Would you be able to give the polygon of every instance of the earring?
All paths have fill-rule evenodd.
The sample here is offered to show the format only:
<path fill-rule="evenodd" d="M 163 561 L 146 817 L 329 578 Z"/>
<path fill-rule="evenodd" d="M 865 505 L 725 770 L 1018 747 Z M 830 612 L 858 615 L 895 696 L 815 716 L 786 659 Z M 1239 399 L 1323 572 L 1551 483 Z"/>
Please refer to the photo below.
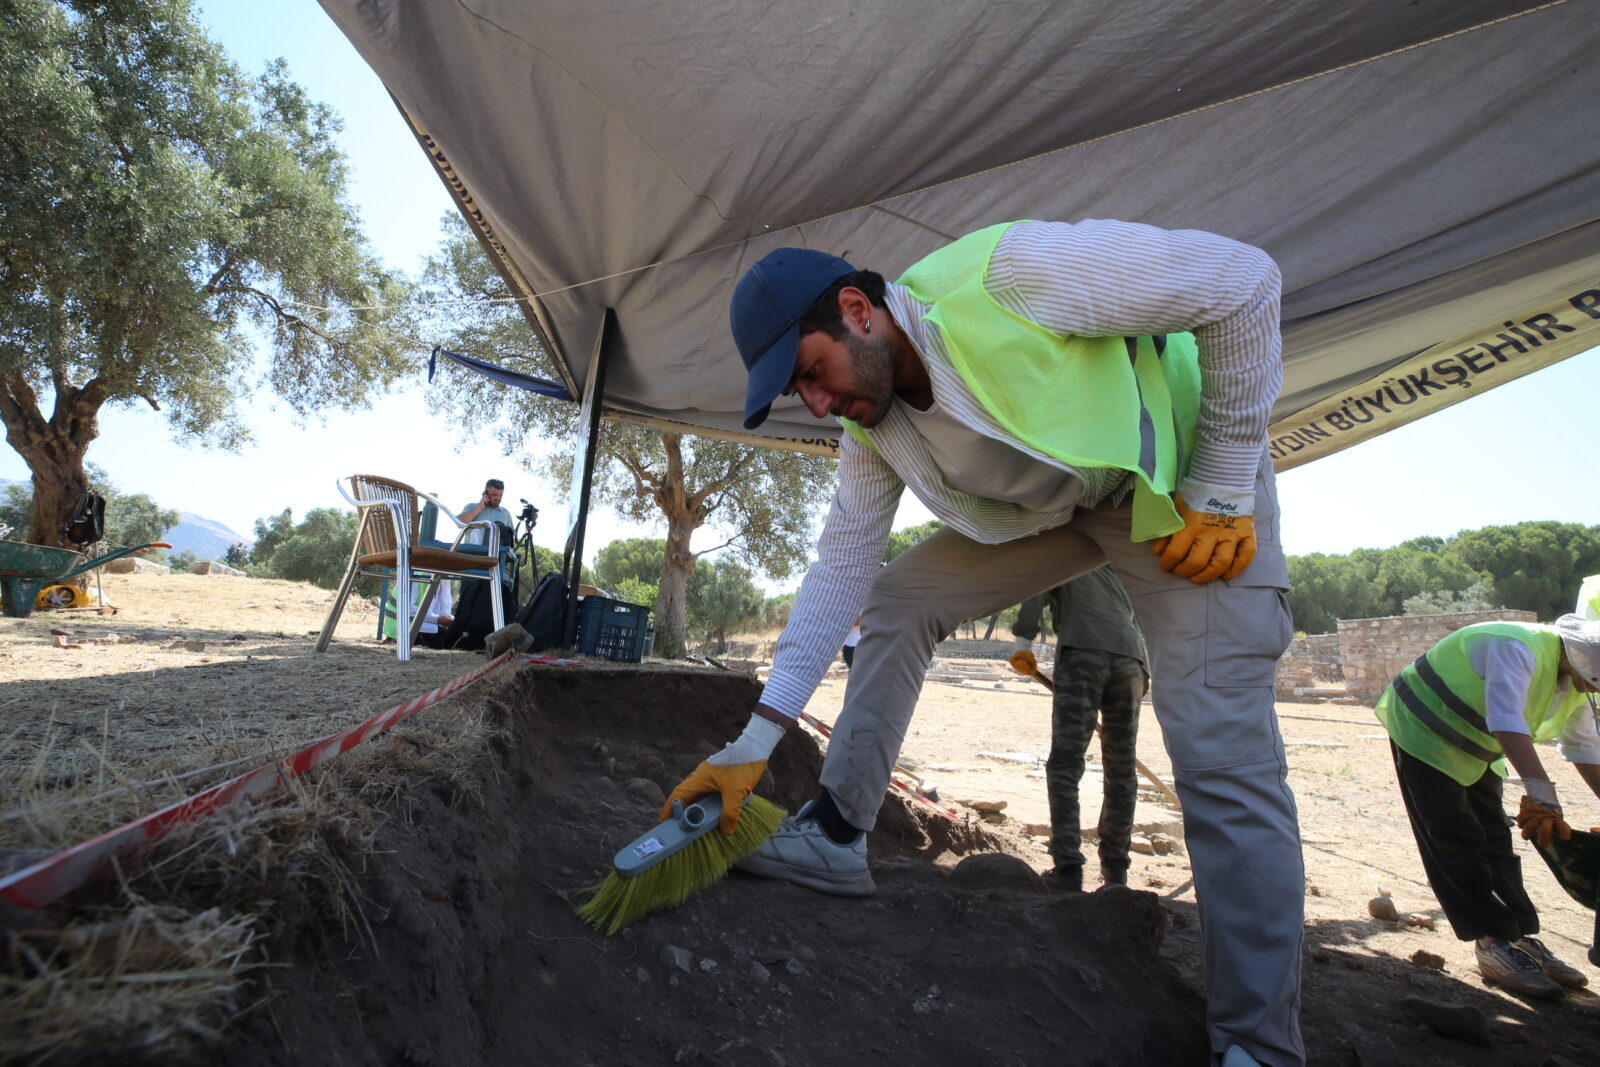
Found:
<path fill-rule="evenodd" d="M 864 323 L 863 332 L 866 333 L 871 333 L 872 324 L 870 318 Z"/>

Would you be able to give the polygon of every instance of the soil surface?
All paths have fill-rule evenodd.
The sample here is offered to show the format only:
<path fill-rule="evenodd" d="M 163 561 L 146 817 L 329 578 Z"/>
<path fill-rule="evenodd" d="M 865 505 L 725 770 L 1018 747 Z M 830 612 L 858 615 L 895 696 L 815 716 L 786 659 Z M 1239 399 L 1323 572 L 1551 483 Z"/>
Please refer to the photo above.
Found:
<path fill-rule="evenodd" d="M 400 725 L 365 758 L 400 767 L 399 785 L 359 791 L 374 829 L 342 847 L 355 914 L 251 890 L 263 933 L 252 996 L 201 1058 L 232 1063 L 866 1063 L 901 1057 L 927 1063 L 1206 1063 L 1199 937 L 1179 815 L 1153 790 L 1141 793 L 1140 828 L 1174 840 L 1166 855 L 1134 855 L 1130 888 L 1061 896 L 1046 891 L 1034 872 L 1049 867 L 1042 761 L 1049 747 L 1049 697 L 996 662 L 947 656 L 934 667 L 991 668 L 995 680 L 927 683 L 902 757 L 960 816 L 953 822 L 891 797 L 870 842 L 879 895 L 846 901 L 734 873 L 681 907 L 604 938 L 572 916 L 574 892 L 604 876 L 612 852 L 651 824 L 662 792 L 742 726 L 758 687 L 748 675 L 689 665 L 508 666 L 414 722 L 447 725 L 469 708 L 498 724 L 463 783 L 411 758 L 427 743 L 420 726 Z M 342 728 L 480 664 L 477 655 L 422 651 L 407 665 L 370 640 L 376 616 L 349 616 L 330 655 L 310 653 L 330 594 L 303 586 L 224 577 L 126 575 L 105 580 L 120 617 L 46 615 L 0 622 L 1 734 L 0 846 L 21 863 L 207 785 L 237 769 L 171 782 L 183 770 L 268 753 Z M 1437 909 L 1420 868 L 1380 727 L 1360 706 L 1280 704 L 1304 831 L 1308 884 L 1303 1022 L 1312 1064 L 1448 1063 L 1456 1065 L 1594 1063 L 1600 1042 L 1600 998 L 1584 991 L 1555 1004 L 1530 1003 L 1486 986 Z M 1565 897 L 1533 852 L 1518 843 L 1550 948 L 1600 981 L 1584 959 L 1595 916 Z M 762 793 L 792 810 L 812 794 L 820 759 L 816 737 L 796 731 L 775 752 Z M 1488 1023 L 1488 1046 L 1440 1036 L 1405 1005 L 1413 997 L 1476 1008 Z M 1556 772 L 1574 825 L 1600 825 L 1600 808 L 1571 773 Z M 1139 754 L 1159 776 L 1169 771 L 1152 710 L 1146 705 Z M 1367 902 L 1386 889 L 1401 916 L 1428 916 L 1434 930 L 1369 917 Z M 833 722 L 847 684 L 841 671 L 812 701 L 810 713 Z M 50 807 L 49 802 L 168 777 L 116 800 Z M 99 1044 L 57 1061 L 134 1061 L 137 1050 Z M 129 632 L 140 641 L 58 649 L 50 627 L 69 629 L 69 644 Z M 46 917 L 55 925 L 87 920 L 91 902 L 65 901 Z M 1084 782 L 1084 823 L 1095 822 L 1094 775 Z M 993 823 L 957 800 L 1006 806 Z M 1442 957 L 1443 971 L 1410 961 L 1419 950 Z"/>

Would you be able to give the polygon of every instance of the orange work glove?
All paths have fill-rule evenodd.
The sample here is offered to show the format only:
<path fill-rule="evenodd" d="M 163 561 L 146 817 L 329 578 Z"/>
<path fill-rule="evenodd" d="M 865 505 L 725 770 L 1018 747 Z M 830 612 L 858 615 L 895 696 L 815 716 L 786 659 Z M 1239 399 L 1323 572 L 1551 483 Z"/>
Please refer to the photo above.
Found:
<path fill-rule="evenodd" d="M 1009 659 L 1009 663 L 1017 673 L 1031 677 L 1038 672 L 1037 660 L 1033 652 L 1028 650 L 1020 650 L 1012 653 Z"/>
<path fill-rule="evenodd" d="M 1521 801 L 1516 820 L 1524 840 L 1531 840 L 1540 845 L 1548 845 L 1555 836 L 1564 841 L 1571 840 L 1572 830 L 1560 813 L 1524 796 Z"/>
<path fill-rule="evenodd" d="M 743 734 L 720 752 L 703 761 L 668 797 L 661 811 L 660 822 L 670 818 L 673 800 L 680 800 L 687 805 L 708 794 L 719 793 L 723 801 L 719 829 L 729 836 L 735 832 L 745 800 L 753 791 L 765 770 L 768 757 L 785 732 L 785 727 L 754 713 Z"/>
<path fill-rule="evenodd" d="M 1154 540 L 1151 550 L 1160 557 L 1159 567 L 1198 584 L 1204 584 L 1219 577 L 1234 579 L 1249 565 L 1256 551 L 1253 517 L 1191 510 L 1179 494 L 1174 494 L 1174 506 L 1186 525 L 1175 534 Z"/>

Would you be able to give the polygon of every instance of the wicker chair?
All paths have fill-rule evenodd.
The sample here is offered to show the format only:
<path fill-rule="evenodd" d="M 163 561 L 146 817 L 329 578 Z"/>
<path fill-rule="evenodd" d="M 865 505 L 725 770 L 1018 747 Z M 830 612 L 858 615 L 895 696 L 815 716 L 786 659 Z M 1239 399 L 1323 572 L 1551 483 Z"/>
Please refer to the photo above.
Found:
<path fill-rule="evenodd" d="M 505 625 L 501 578 L 502 573 L 498 526 L 486 520 L 463 525 L 441 502 L 398 481 L 371 475 L 353 475 L 336 483 L 341 494 L 357 508 L 360 520 L 356 541 L 338 593 L 316 644 L 315 652 L 325 652 L 357 575 L 387 578 L 395 584 L 397 659 L 410 660 L 411 650 L 436 585 L 441 578 L 489 580 L 494 625 L 497 630 Z M 447 516 L 461 528 L 451 550 L 417 544 L 419 498 L 434 504 L 442 515 Z M 487 531 L 485 547 L 461 545 L 469 529 L 482 527 Z M 417 571 L 429 576 L 422 599 L 413 598 L 412 587 Z"/>

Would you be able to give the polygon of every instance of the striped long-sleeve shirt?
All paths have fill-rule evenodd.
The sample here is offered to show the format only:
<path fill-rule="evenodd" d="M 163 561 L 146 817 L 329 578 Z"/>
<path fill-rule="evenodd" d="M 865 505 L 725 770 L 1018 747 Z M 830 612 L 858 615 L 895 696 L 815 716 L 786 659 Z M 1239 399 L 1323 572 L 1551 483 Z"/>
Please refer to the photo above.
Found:
<path fill-rule="evenodd" d="M 1192 331 L 1197 342 L 1202 392 L 1194 458 L 1179 490 L 1192 507 L 1214 499 L 1245 515 L 1253 511 L 1254 485 L 1273 402 L 1281 386 L 1280 275 L 1270 257 L 1254 247 L 1201 231 L 1167 231 L 1139 224 L 1091 219 L 1078 224 L 1026 222 L 1007 230 L 991 260 L 984 286 L 999 305 L 1053 332 L 1083 336 L 1141 336 Z M 805 705 L 858 613 L 879 566 L 898 502 L 906 485 L 939 518 L 963 535 L 985 543 L 1002 543 L 1070 522 L 1075 505 L 1117 503 L 1127 491 L 1127 473 L 1113 469 L 1072 469 L 1012 439 L 972 395 L 946 358 L 937 328 L 922 320 L 927 309 L 900 286 L 889 286 L 887 309 L 927 365 L 937 407 L 980 448 L 999 441 L 1077 480 L 1077 492 L 1058 497 L 1056 510 L 1039 511 L 949 485 L 913 414 L 897 399 L 872 434 L 877 454 L 845 435 L 842 439 L 838 487 L 811 566 L 778 646 L 762 703 L 792 717 Z"/>

